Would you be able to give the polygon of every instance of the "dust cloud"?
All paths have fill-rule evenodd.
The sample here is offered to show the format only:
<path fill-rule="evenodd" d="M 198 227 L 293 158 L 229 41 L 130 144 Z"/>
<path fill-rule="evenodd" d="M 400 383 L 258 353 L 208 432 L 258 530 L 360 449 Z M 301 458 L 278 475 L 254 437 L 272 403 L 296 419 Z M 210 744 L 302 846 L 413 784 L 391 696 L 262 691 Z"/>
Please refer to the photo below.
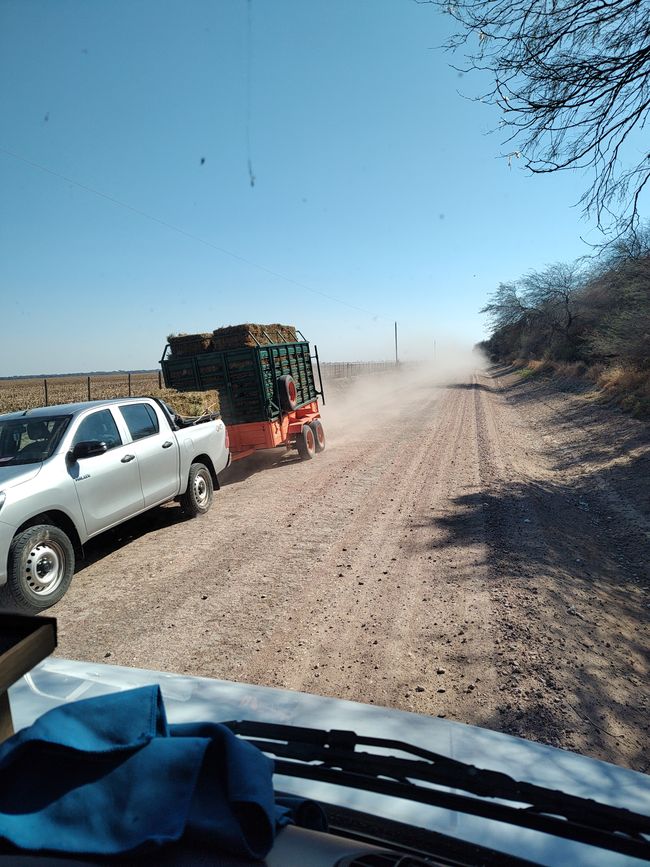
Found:
<path fill-rule="evenodd" d="M 431 411 L 430 402 L 435 399 L 440 388 L 451 384 L 471 381 L 473 372 L 486 367 L 488 362 L 484 355 L 477 350 L 450 344 L 438 350 L 435 360 L 416 362 L 407 362 L 385 372 L 364 374 L 349 378 L 328 378 L 326 370 L 322 371 L 326 403 L 321 409 L 323 424 L 330 445 L 356 441 L 371 433 L 373 438 L 378 434 L 377 425 L 395 419 L 407 408 L 420 403 L 429 405 L 427 411 Z"/>

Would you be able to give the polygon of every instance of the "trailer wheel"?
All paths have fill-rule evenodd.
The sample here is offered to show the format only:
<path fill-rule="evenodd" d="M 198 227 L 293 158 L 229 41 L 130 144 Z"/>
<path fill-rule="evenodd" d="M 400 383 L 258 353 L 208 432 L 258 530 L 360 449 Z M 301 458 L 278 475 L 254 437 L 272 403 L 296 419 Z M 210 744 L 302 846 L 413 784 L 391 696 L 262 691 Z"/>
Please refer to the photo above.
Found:
<path fill-rule="evenodd" d="M 296 447 L 302 460 L 309 460 L 313 458 L 316 452 L 316 439 L 313 430 L 309 424 L 305 424 L 296 438 Z"/>
<path fill-rule="evenodd" d="M 319 453 L 325 450 L 326 444 L 326 440 L 323 426 L 320 419 L 315 419 L 309 423 L 309 425 L 314 433 L 315 443 L 315 451 Z"/>
<path fill-rule="evenodd" d="M 204 464 L 196 462 L 190 466 L 187 490 L 180 498 L 181 507 L 186 515 L 194 517 L 204 514 L 209 510 L 213 497 L 213 484 L 210 472 Z"/>
<path fill-rule="evenodd" d="M 297 388 L 294 380 L 291 375 L 283 375 L 278 380 L 278 388 L 281 406 L 284 411 L 290 411 L 295 409 L 298 403 L 298 399 Z"/>

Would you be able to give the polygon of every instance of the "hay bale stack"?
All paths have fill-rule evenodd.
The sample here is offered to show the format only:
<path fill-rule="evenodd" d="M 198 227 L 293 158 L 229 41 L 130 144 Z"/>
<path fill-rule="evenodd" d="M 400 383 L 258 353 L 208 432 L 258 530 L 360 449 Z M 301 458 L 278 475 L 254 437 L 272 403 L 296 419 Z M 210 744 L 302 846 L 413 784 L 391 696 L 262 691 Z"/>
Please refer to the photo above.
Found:
<path fill-rule="evenodd" d="M 146 396 L 157 397 L 165 401 L 180 415 L 193 417 L 200 416 L 207 412 L 220 412 L 220 406 L 219 393 L 215 390 L 196 392 L 182 392 L 172 389 L 163 388 L 148 391 Z"/>
<path fill-rule="evenodd" d="M 200 334 L 187 334 L 169 335 L 167 339 L 173 356 L 178 357 L 190 356 L 207 352 L 213 351 L 214 347 L 211 333 L 202 333 Z"/>
<path fill-rule="evenodd" d="M 248 323 L 216 329 L 212 335 L 212 340 L 215 350 L 219 351 L 279 343 L 295 342 L 297 338 L 295 327 L 278 324 L 265 325 Z"/>

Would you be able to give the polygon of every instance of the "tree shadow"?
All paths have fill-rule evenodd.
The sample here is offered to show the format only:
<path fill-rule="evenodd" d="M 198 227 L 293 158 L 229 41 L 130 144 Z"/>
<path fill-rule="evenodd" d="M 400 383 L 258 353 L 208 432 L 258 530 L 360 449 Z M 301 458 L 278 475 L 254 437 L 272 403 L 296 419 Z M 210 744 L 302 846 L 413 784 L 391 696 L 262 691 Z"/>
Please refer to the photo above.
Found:
<path fill-rule="evenodd" d="M 490 491 L 459 496 L 444 513 L 421 520 L 418 527 L 431 530 L 425 551 L 471 546 L 484 541 L 490 594 L 501 619 L 493 626 L 499 637 L 494 660 L 503 693 L 495 714 L 480 721 L 482 725 L 553 745 L 587 752 L 618 764 L 623 760 L 635 769 L 648 769 L 648 726 L 643 684 L 648 681 L 647 591 L 650 586 L 650 533 L 627 515 L 612 515 L 611 502 L 600 493 L 601 470 L 575 479 L 512 482 L 496 486 Z M 630 459 L 627 473 L 646 472 L 647 456 Z M 457 584 L 475 582 L 474 574 L 457 574 Z"/>
<path fill-rule="evenodd" d="M 447 385 L 443 387 L 448 390 L 461 390 L 482 391 L 493 392 L 495 389 L 483 383 L 475 382 L 471 383 L 467 382 L 460 382 Z"/>

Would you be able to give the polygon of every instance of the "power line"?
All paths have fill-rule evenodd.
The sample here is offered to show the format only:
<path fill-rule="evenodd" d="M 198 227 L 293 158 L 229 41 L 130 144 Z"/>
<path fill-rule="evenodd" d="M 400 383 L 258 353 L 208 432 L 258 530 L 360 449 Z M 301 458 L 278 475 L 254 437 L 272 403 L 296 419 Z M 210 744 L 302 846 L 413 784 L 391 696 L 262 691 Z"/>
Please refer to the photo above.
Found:
<path fill-rule="evenodd" d="M 260 271 L 334 302 L 376 318 L 385 318 L 385 317 L 341 299 L 266 267 L 164 220 L 154 216 L 144 211 L 105 193 L 24 157 L 0 146 L 0 152 L 30 166 L 75 186 L 87 192 L 102 198 L 139 216 L 161 225 L 168 229 L 191 239 Z"/>

